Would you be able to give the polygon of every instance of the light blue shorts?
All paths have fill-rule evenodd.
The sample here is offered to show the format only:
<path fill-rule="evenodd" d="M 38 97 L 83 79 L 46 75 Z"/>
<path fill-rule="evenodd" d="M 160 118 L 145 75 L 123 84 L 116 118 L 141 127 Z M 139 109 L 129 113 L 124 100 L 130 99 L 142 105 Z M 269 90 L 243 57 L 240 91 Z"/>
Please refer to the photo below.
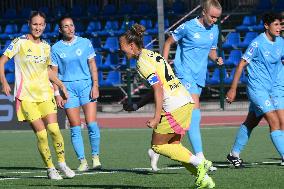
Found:
<path fill-rule="evenodd" d="M 72 108 L 74 108 L 82 106 L 90 102 L 95 102 L 98 100 L 96 99 L 92 99 L 90 95 L 92 87 L 92 80 L 90 79 L 86 79 L 88 80 L 80 80 L 68 82 L 63 82 L 68 91 L 69 97 L 66 104 L 64 106 L 65 109 Z"/>
<path fill-rule="evenodd" d="M 274 101 L 271 96 L 271 93 L 265 89 L 253 89 L 249 88 L 248 87 L 247 92 L 250 102 L 249 112 L 255 112 L 256 116 L 258 117 L 268 112 L 274 111 L 275 109 Z"/>
<path fill-rule="evenodd" d="M 284 86 L 275 86 L 273 89 L 272 94 L 272 98 L 274 102 L 275 109 L 278 110 L 283 110 L 284 108 Z"/>
<path fill-rule="evenodd" d="M 196 94 L 200 96 L 202 91 L 203 87 L 199 85 L 194 81 L 192 81 L 188 79 L 183 78 L 179 78 L 179 79 L 183 85 L 188 91 L 191 94 Z"/>

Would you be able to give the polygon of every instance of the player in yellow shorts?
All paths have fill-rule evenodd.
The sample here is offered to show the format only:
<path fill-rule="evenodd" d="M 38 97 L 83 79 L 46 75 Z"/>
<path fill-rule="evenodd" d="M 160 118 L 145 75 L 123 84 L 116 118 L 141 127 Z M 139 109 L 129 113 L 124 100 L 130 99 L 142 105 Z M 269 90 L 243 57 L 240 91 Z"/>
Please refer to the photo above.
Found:
<path fill-rule="evenodd" d="M 180 142 L 186 132 L 189 128 L 190 119 L 189 115 L 191 114 L 194 104 L 192 97 L 174 74 L 170 66 L 161 55 L 152 51 L 143 48 L 143 35 L 145 28 L 139 24 L 135 24 L 120 37 L 120 43 L 121 49 L 126 55 L 128 59 L 133 58 L 137 59 L 137 70 L 140 76 L 153 88 L 155 103 L 155 116 L 147 122 L 147 126 L 154 129 L 152 136 L 152 149 L 157 153 L 165 156 L 182 163 L 190 172 L 196 176 L 196 180 L 195 183 L 198 188 L 214 188 L 215 184 L 212 179 L 212 178 L 207 175 L 207 171 L 212 164 L 210 161 L 200 159 L 183 146 Z"/>
<path fill-rule="evenodd" d="M 41 12 L 32 12 L 28 23 L 30 28 L 30 33 L 14 39 L 5 51 L 3 55 L 0 59 L 0 79 L 2 86 L 2 90 L 6 95 L 10 95 L 11 89 L 5 77 L 4 68 L 5 63 L 10 59 L 14 57 L 15 67 L 15 84 L 14 95 L 16 102 L 16 106 L 17 116 L 19 121 L 26 121 L 30 122 L 32 128 L 36 135 L 38 141 L 37 145 L 42 158 L 47 168 L 48 178 L 57 180 L 62 179 L 58 172 L 55 168 L 51 156 L 50 149 L 48 145 L 47 131 L 51 135 L 53 144 L 57 155 L 59 169 L 66 177 L 71 178 L 75 176 L 75 173 L 66 165 L 65 161 L 64 142 L 57 121 L 57 110 L 52 86 L 50 80 L 60 87 L 60 88 L 67 98 L 68 95 L 64 86 L 60 80 L 55 76 L 52 73 L 49 68 L 51 64 L 50 57 L 50 45 L 44 41 L 40 39 L 46 25 L 45 20 L 45 15 Z"/>

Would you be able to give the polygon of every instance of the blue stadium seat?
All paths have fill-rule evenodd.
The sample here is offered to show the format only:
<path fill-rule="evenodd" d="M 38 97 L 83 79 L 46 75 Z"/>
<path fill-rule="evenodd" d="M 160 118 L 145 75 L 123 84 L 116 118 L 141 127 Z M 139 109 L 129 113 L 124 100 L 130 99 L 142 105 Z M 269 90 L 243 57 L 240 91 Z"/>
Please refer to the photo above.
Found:
<path fill-rule="evenodd" d="M 115 34 L 114 32 L 119 30 L 119 28 L 118 21 L 114 20 L 107 20 L 105 26 L 103 30 L 98 32 L 98 35 L 103 36 L 114 36 Z"/>
<path fill-rule="evenodd" d="M 102 55 L 98 53 L 97 52 L 95 57 L 96 65 L 98 69 L 102 67 L 103 63 L 102 62 Z"/>
<path fill-rule="evenodd" d="M 58 18 L 66 14 L 66 10 L 65 7 L 61 6 L 57 6 L 56 8 L 55 6 L 53 13 L 54 17 Z"/>
<path fill-rule="evenodd" d="M 130 68 L 135 69 L 133 68 L 137 68 L 136 67 L 137 60 L 133 58 L 129 60 L 130 64 Z M 125 55 L 122 60 L 122 61 L 121 65 L 123 69 L 127 68 L 127 59 Z"/>
<path fill-rule="evenodd" d="M 84 35 L 85 31 L 85 27 L 83 23 L 79 21 L 77 21 L 74 23 L 75 27 L 76 35 L 80 36 L 83 35 Z"/>
<path fill-rule="evenodd" d="M 226 49 L 237 48 L 240 42 L 240 34 L 237 32 L 232 32 L 228 34 L 226 38 L 226 40 L 223 44 L 223 48 Z"/>
<path fill-rule="evenodd" d="M 222 69 L 218 67 L 216 68 L 215 68 L 213 72 L 212 77 L 210 77 L 210 79 L 206 82 L 209 82 L 207 83 L 212 85 L 219 84 L 220 84 L 220 69 Z M 224 80 L 225 82 L 225 78 L 229 77 L 228 76 L 227 72 L 225 68 L 223 68 L 223 72 Z"/>
<path fill-rule="evenodd" d="M 32 8 L 30 7 L 24 7 L 26 8 L 22 8 L 20 12 L 21 18 L 29 18 L 30 15 L 32 11 Z"/>
<path fill-rule="evenodd" d="M 87 15 L 88 17 L 92 16 L 96 16 L 100 14 L 100 11 L 97 5 L 93 4 L 89 5 L 88 6 L 87 11 Z"/>
<path fill-rule="evenodd" d="M 237 67 L 233 68 L 230 72 L 229 76 L 224 79 L 224 83 L 227 84 L 231 84 L 233 80 L 235 72 L 236 72 L 236 68 Z M 246 84 L 247 82 L 247 76 L 245 74 L 244 69 L 241 74 L 241 76 L 239 82 L 239 83 Z"/>
<path fill-rule="evenodd" d="M 6 64 L 5 63 L 4 69 L 5 73 L 14 73 L 15 71 L 15 67 L 14 58 L 11 59 L 10 58 Z"/>
<path fill-rule="evenodd" d="M 245 36 L 243 41 L 239 43 L 238 47 L 239 46 L 241 48 L 247 48 L 249 44 L 250 44 L 252 40 L 258 36 L 258 33 L 256 32 L 247 32 Z"/>
<path fill-rule="evenodd" d="M 97 51 L 101 51 L 102 49 L 101 41 L 100 37 L 95 37 L 91 39 L 93 46 L 96 52 Z"/>
<path fill-rule="evenodd" d="M 239 31 L 245 32 L 246 31 L 253 31 L 253 26 L 256 25 L 256 16 L 254 15 L 250 15 L 252 16 L 245 16 L 243 19 L 243 21 L 241 25 L 237 26 L 236 25 L 236 30 Z"/>
<path fill-rule="evenodd" d="M 120 8 L 118 13 L 121 15 L 132 15 L 133 13 L 133 8 L 131 4 L 122 4 Z"/>
<path fill-rule="evenodd" d="M 262 20 L 260 20 L 259 24 L 252 26 L 252 30 L 257 32 L 261 32 L 264 31 L 264 24 Z"/>
<path fill-rule="evenodd" d="M 229 55 L 228 60 L 227 58 L 224 62 L 226 66 L 236 66 L 238 65 L 240 61 L 242 56 L 242 52 L 239 50 L 232 50 Z"/>
<path fill-rule="evenodd" d="M 29 27 L 27 23 L 25 24 L 23 24 L 20 30 L 21 35 L 22 34 L 26 34 L 29 33 Z"/>
<path fill-rule="evenodd" d="M 50 15 L 49 8 L 46 6 L 42 6 L 44 7 L 40 7 L 39 10 L 39 11 L 43 12 L 46 16 L 47 17 L 51 16 Z"/>
<path fill-rule="evenodd" d="M 145 48 L 150 49 L 150 50 L 153 49 L 153 42 L 151 45 L 150 43 L 152 40 L 152 36 L 150 35 L 145 35 L 144 34 L 143 41 Z"/>
<path fill-rule="evenodd" d="M 159 33 L 158 32 L 158 21 L 157 21 L 154 27 L 155 28 L 149 29 L 148 28 L 147 32 L 152 35 Z M 166 19 L 164 21 L 164 29 L 167 30 L 165 29 L 169 28 L 169 21 L 170 20 Z"/>
<path fill-rule="evenodd" d="M 119 48 L 119 42 L 117 37 L 108 37 L 105 42 L 104 47 L 103 45 L 103 49 L 108 51 L 113 52 L 117 51 Z"/>
<path fill-rule="evenodd" d="M 73 5 L 73 6 L 70 11 L 70 14 L 71 16 L 76 18 L 81 17 L 85 14 L 83 14 L 83 10 L 82 6 L 77 4 L 78 5 Z"/>
<path fill-rule="evenodd" d="M 13 8 L 9 8 L 11 9 L 7 9 L 4 14 L 3 17 L 3 19 L 8 19 L 6 20 L 11 19 L 16 19 L 17 18 L 17 14 L 15 9 Z"/>
<path fill-rule="evenodd" d="M 121 26 L 119 30 L 119 31 L 121 34 L 125 32 L 126 30 L 126 21 L 123 21 Z M 134 23 L 134 20 L 129 20 L 128 23 L 128 28 L 129 28 L 134 25 L 135 21 Z"/>
<path fill-rule="evenodd" d="M 7 24 L 5 28 L 3 33 L 0 34 L 0 39 L 11 39 L 15 37 L 18 30 L 18 28 L 16 24 Z"/>
<path fill-rule="evenodd" d="M 7 73 L 5 76 L 8 83 L 10 83 L 10 84 L 15 82 L 15 73 Z"/>
<path fill-rule="evenodd" d="M 142 19 L 142 21 L 141 19 L 139 23 L 145 27 L 146 29 L 150 29 L 153 28 L 153 25 L 151 20 L 149 19 Z"/>
<path fill-rule="evenodd" d="M 106 58 L 104 62 L 100 68 L 101 69 L 116 69 L 118 66 L 119 58 L 118 60 L 118 55 L 114 53 L 109 53 Z"/>
<path fill-rule="evenodd" d="M 51 32 L 51 24 L 50 23 L 46 23 L 46 27 L 45 28 L 44 33 L 48 33 Z"/>
<path fill-rule="evenodd" d="M 10 45 L 11 41 L 12 40 L 6 40 L 3 48 L 2 47 L 2 52 L 4 52 L 9 45 Z"/>
<path fill-rule="evenodd" d="M 103 73 L 102 71 L 98 71 L 98 80 L 100 88 L 102 86 L 104 86 L 104 82 Z"/>
<path fill-rule="evenodd" d="M 186 7 L 183 2 L 179 1 L 175 1 L 172 5 L 167 12 L 168 14 L 172 14 L 176 15 L 185 13 L 185 9 L 186 11 L 185 7 Z"/>
<path fill-rule="evenodd" d="M 284 0 L 277 0 L 274 6 L 274 11 L 279 12 L 283 12 L 284 8 Z"/>
<path fill-rule="evenodd" d="M 102 23 L 98 20 L 94 21 L 91 21 L 88 25 L 86 30 L 86 34 L 89 35 L 91 35 L 95 37 L 98 36 L 98 31 L 100 31 L 102 29 L 101 24 Z"/>
<path fill-rule="evenodd" d="M 116 8 L 114 4 L 108 4 L 104 6 L 102 14 L 105 16 L 111 16 L 116 14 Z"/>
<path fill-rule="evenodd" d="M 110 71 L 107 76 L 106 80 L 104 82 L 104 86 L 116 86 L 121 85 L 121 73 L 118 71 Z"/>
<path fill-rule="evenodd" d="M 152 9 L 149 4 L 145 3 L 140 3 L 138 6 L 138 7 L 135 13 L 139 16 L 149 15 L 154 14 L 156 14 L 156 9 Z"/>

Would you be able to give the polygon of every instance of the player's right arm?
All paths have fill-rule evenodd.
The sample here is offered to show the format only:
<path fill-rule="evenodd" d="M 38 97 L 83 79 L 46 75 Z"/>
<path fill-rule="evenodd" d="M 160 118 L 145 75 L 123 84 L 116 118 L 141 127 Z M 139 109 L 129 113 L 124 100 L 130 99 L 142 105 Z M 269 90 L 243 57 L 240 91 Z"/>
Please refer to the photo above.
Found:
<path fill-rule="evenodd" d="M 226 95 L 226 99 L 228 103 L 232 103 L 235 99 L 236 95 L 236 92 L 239 80 L 241 75 L 244 68 L 248 63 L 246 60 L 242 59 L 241 60 L 237 67 L 236 68 L 236 69 L 232 83 L 230 88 Z"/>
<path fill-rule="evenodd" d="M 0 59 L 0 81 L 2 85 L 2 92 L 4 92 L 7 96 L 10 95 L 11 89 L 7 81 L 5 76 L 5 72 L 4 65 L 8 62 L 9 58 L 5 55 L 2 55 Z"/>
<path fill-rule="evenodd" d="M 175 41 L 172 35 L 171 36 L 170 35 L 166 41 L 165 41 L 163 49 L 163 57 L 164 57 L 167 62 L 168 60 L 168 58 L 170 50 L 171 45 L 175 43 Z"/>

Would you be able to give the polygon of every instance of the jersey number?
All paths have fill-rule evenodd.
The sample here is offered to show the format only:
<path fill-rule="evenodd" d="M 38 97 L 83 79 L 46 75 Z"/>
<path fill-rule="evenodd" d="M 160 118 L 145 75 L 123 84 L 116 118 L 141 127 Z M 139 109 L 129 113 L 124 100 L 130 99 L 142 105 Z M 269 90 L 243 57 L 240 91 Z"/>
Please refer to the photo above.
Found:
<path fill-rule="evenodd" d="M 157 56 L 156 59 L 157 62 L 163 61 L 165 68 L 165 78 L 167 82 L 171 81 L 174 77 L 174 76 L 169 74 L 168 71 L 168 66 L 167 68 L 168 64 L 167 66 L 166 62 L 162 56 Z"/>

